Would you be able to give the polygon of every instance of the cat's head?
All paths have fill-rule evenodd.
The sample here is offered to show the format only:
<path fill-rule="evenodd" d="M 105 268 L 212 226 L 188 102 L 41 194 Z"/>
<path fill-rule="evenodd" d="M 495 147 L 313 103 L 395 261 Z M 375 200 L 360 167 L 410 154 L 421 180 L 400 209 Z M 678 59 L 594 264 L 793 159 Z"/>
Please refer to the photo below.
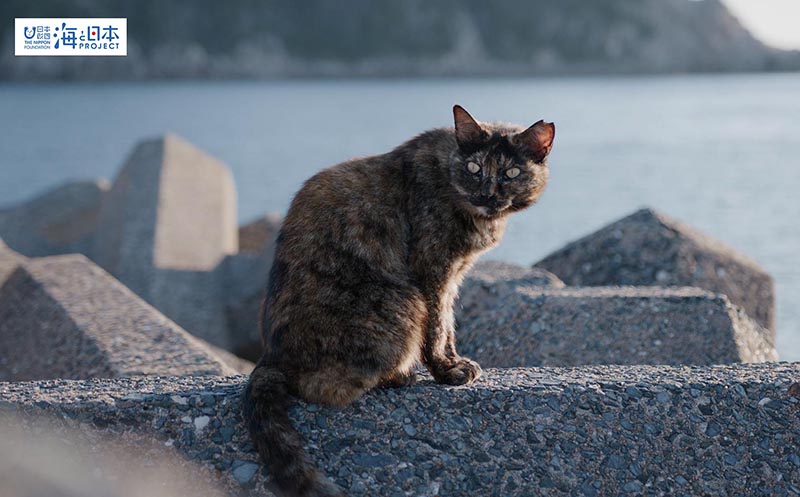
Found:
<path fill-rule="evenodd" d="M 463 107 L 457 105 L 453 107 L 457 148 L 450 156 L 450 179 L 455 191 L 457 203 L 472 215 L 490 218 L 504 216 L 532 205 L 542 193 L 549 177 L 546 159 L 551 149 L 555 132 L 555 124 L 539 121 L 526 129 L 510 125 L 477 122 Z"/>

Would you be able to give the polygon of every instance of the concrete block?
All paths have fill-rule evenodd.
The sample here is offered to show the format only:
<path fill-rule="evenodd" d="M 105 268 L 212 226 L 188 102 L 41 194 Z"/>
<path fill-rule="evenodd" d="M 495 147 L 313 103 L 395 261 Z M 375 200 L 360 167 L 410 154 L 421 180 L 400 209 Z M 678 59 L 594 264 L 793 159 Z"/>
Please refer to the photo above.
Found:
<path fill-rule="evenodd" d="M 9 248 L 1 238 L 0 241 L 0 286 L 2 286 L 6 280 L 26 258 Z"/>
<path fill-rule="evenodd" d="M 230 497 L 219 485 L 216 470 L 187 459 L 175 448 L 145 432 L 128 431 L 94 430 L 87 426 L 71 428 L 60 420 L 44 416 L 16 416 L 12 414 L 0 415 L 0 494 L 4 497 L 178 497 L 184 496 L 203 497 Z"/>
<path fill-rule="evenodd" d="M 571 243 L 540 261 L 535 266 L 553 272 L 569 286 L 649 285 L 660 286 L 692 286 L 727 295 L 731 302 L 742 308 L 762 326 L 773 331 L 774 340 L 775 298 L 774 282 L 770 275 L 754 261 L 716 240 L 662 214 L 651 209 L 642 209 L 583 238 Z"/>
<path fill-rule="evenodd" d="M 284 217 L 276 213 L 269 213 L 239 228 L 239 251 L 256 254 L 262 254 L 266 251 L 271 249 L 278 234 Z"/>
<path fill-rule="evenodd" d="M 525 286 L 564 288 L 564 283 L 553 274 L 545 270 L 537 268 L 530 268 L 505 262 L 488 260 L 490 261 L 478 261 L 466 276 L 460 288 L 458 300 L 456 304 L 456 318 L 458 323 L 467 323 L 477 318 L 484 313 L 491 312 L 499 305 L 498 300 L 510 288 Z"/>
<path fill-rule="evenodd" d="M 207 375 L 234 374 L 237 370 L 229 366 L 204 343 L 186 332 L 141 299 L 103 270 L 80 254 L 28 260 L 20 265 L 0 289 L 0 379 L 16 381 L 55 378 L 81 379 L 141 375 Z"/>
<path fill-rule="evenodd" d="M 225 276 L 223 293 L 225 297 L 231 350 L 239 356 L 255 361 L 259 359 L 263 351 L 259 323 L 262 304 L 274 255 L 275 242 L 281 225 L 282 217 L 276 214 L 268 214 L 240 228 L 239 233 L 240 253 L 226 258 L 224 265 Z"/>
<path fill-rule="evenodd" d="M 694 288 L 620 287 L 551 288 L 533 287 L 504 287 L 497 292 L 495 308 L 471 315 L 471 319 L 460 323 L 457 333 L 458 351 L 487 367 L 546 366 L 570 366 L 608 364 L 681 364 L 704 365 L 778 360 L 770 333 L 732 304 L 725 296 Z"/>
<path fill-rule="evenodd" d="M 604 366 L 569 369 L 549 368 L 489 370 L 472 386 L 446 387 L 425 379 L 410 388 L 375 390 L 345 409 L 335 409 L 297 403 L 290 413 L 315 464 L 350 495 L 504 496 L 555 495 L 792 495 L 800 477 L 797 448 L 800 444 L 800 383 L 800 364 L 769 364 L 698 367 Z M 232 495 L 271 495 L 239 413 L 244 377 L 166 378 L 140 377 L 86 382 L 52 381 L 0 384 L 0 410 L 11 411 L 28 420 L 42 414 L 58 420 L 68 429 L 78 429 L 113 437 L 134 432 L 148 434 L 166 450 L 174 447 L 185 457 L 217 472 L 220 485 Z"/>
<path fill-rule="evenodd" d="M 0 211 L 0 236 L 13 250 L 30 257 L 36 257 L 88 251 L 91 246 L 93 236 L 97 226 L 103 200 L 109 188 L 108 182 L 103 180 L 68 182 L 15 207 Z"/>
<path fill-rule="evenodd" d="M 227 256 L 237 252 L 238 239 L 235 188 L 231 173 L 226 166 L 189 143 L 172 134 L 138 145 L 117 176 L 103 206 L 91 258 L 135 292 L 192 333 L 224 348 L 228 348 L 226 319 L 221 289 L 221 272 L 216 269 Z"/>

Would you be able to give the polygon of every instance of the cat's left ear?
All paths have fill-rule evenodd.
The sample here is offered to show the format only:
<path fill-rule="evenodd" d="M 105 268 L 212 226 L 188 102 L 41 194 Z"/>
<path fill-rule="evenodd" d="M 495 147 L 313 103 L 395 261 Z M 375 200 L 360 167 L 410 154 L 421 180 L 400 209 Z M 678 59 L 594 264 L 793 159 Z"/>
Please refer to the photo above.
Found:
<path fill-rule="evenodd" d="M 540 162 L 544 160 L 550 152 L 553 143 L 555 132 L 555 127 L 553 123 L 548 123 L 541 120 L 515 136 L 513 141 L 521 147 L 523 152 L 534 162 Z"/>

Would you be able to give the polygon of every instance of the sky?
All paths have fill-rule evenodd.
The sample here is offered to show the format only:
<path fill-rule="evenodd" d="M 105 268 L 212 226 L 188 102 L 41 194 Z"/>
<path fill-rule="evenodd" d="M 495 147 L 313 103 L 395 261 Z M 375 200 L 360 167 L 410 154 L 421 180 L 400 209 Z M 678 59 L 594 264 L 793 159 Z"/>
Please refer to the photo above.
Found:
<path fill-rule="evenodd" d="M 791 49 L 800 49 L 800 0 L 722 0 L 745 27 L 749 29 L 751 33 L 763 42 L 776 48 Z"/>

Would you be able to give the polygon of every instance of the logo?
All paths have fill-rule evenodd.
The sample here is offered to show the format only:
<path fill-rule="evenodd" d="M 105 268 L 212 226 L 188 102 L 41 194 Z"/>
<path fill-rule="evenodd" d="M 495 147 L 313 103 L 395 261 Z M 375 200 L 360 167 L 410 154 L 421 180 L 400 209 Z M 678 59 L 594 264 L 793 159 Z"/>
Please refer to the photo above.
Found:
<path fill-rule="evenodd" d="M 15 18 L 15 56 L 127 56 L 127 18 Z"/>

